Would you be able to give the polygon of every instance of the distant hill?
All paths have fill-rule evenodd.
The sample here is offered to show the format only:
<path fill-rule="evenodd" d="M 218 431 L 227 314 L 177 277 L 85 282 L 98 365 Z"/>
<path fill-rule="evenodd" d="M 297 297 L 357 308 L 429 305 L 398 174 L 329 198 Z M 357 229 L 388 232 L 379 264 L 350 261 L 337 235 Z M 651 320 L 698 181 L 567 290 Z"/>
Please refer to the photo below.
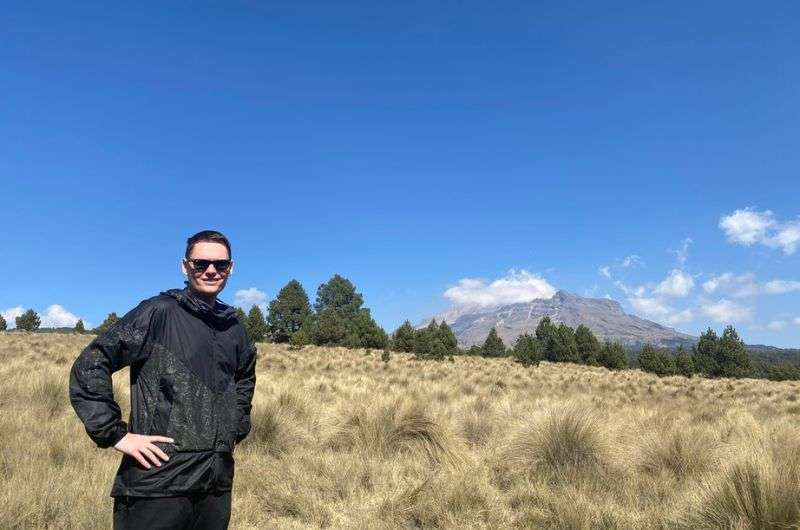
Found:
<path fill-rule="evenodd" d="M 676 348 L 679 344 L 690 348 L 698 339 L 651 321 L 627 314 L 617 301 L 606 299 L 586 298 L 560 290 L 551 299 L 537 299 L 530 302 L 490 307 L 456 307 L 434 317 L 438 321 L 444 320 L 451 326 L 460 346 L 465 347 L 483 343 L 490 329 L 494 326 L 506 345 L 512 345 L 518 336 L 526 332 L 532 333 L 542 318 L 547 315 L 556 323 L 562 322 L 574 328 L 581 324 L 588 326 L 600 340 L 617 341 L 629 349 L 637 349 L 647 343 L 662 347 Z M 426 325 L 430 319 L 419 325 Z"/>

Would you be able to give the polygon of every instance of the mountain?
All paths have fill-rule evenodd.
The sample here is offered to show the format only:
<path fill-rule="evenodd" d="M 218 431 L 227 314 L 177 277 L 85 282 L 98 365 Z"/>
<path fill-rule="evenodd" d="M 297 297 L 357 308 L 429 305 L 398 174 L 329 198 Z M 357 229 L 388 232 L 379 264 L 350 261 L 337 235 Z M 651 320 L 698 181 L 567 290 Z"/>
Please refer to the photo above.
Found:
<path fill-rule="evenodd" d="M 525 332 L 533 333 L 541 318 L 548 316 L 556 323 L 562 322 L 574 328 L 581 324 L 590 328 L 600 341 L 618 341 L 627 348 L 636 349 L 647 343 L 658 346 L 674 348 L 679 345 L 690 346 L 696 342 L 697 338 L 645 319 L 627 314 L 618 302 L 608 299 L 585 298 L 560 290 L 550 299 L 536 299 L 529 302 L 489 307 L 455 307 L 434 317 L 438 321 L 445 320 L 452 329 L 462 347 L 483 343 L 490 329 L 494 327 L 507 346 L 513 345 L 517 337 Z M 427 320 L 419 326 L 425 326 L 431 319 Z"/>

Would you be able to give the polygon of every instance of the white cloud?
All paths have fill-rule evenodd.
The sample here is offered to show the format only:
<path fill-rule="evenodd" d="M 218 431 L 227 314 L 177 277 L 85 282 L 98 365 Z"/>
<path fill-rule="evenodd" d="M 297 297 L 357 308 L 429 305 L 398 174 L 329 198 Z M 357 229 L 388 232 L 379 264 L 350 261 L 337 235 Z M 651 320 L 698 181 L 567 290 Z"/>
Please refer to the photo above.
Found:
<path fill-rule="evenodd" d="M 22 306 L 11 307 L 0 312 L 7 324 L 7 328 L 10 329 L 17 327 L 16 326 L 15 318 L 23 314 L 25 310 Z"/>
<path fill-rule="evenodd" d="M 688 308 L 687 309 L 674 313 L 670 315 L 666 318 L 666 322 L 673 325 L 676 324 L 685 323 L 691 321 L 694 317 L 693 311 Z"/>
<path fill-rule="evenodd" d="M 765 240 L 764 244 L 773 248 L 781 248 L 785 254 L 790 255 L 794 253 L 800 244 L 800 221 L 786 223 L 781 226 L 774 235 Z"/>
<path fill-rule="evenodd" d="M 730 242 L 747 246 L 758 243 L 773 248 L 780 248 L 785 254 L 790 255 L 794 253 L 800 245 L 800 220 L 781 222 L 775 219 L 774 214 L 770 210 L 758 211 L 751 207 L 738 209 L 731 214 L 721 217 L 718 225 L 725 233 Z"/>
<path fill-rule="evenodd" d="M 783 294 L 795 291 L 800 291 L 800 281 L 774 280 L 767 282 L 764 286 L 764 291 L 768 294 Z"/>
<path fill-rule="evenodd" d="M 443 295 L 457 305 L 468 305 L 489 306 L 528 302 L 535 299 L 544 299 L 551 298 L 557 290 L 544 279 L 525 270 L 518 271 L 511 269 L 507 275 L 488 284 L 483 279 L 464 278 L 458 281 L 458 285 L 448 288 Z"/>
<path fill-rule="evenodd" d="M 737 275 L 727 271 L 726 273 L 716 276 L 703 283 L 703 288 L 706 293 L 711 294 L 723 292 L 735 298 L 744 298 L 760 294 L 762 290 L 760 286 L 756 283 L 754 274 L 749 272 Z"/>
<path fill-rule="evenodd" d="M 796 317 L 793 321 L 794 324 L 799 325 L 800 325 L 800 317 Z"/>
<path fill-rule="evenodd" d="M 775 320 L 777 321 L 772 321 L 767 324 L 767 328 L 774 331 L 778 331 L 783 329 L 786 325 L 786 321 Z"/>
<path fill-rule="evenodd" d="M 717 322 L 727 323 L 736 322 L 745 322 L 750 320 L 752 315 L 752 310 L 748 307 L 743 306 L 733 301 L 723 298 L 716 302 L 701 304 L 701 309 L 704 314 L 710 317 Z"/>
<path fill-rule="evenodd" d="M 238 290 L 236 291 L 234 305 L 242 308 L 246 311 L 250 309 L 254 305 L 264 306 L 266 301 L 266 294 L 255 287 L 250 287 L 252 288 Z"/>
<path fill-rule="evenodd" d="M 622 281 L 616 280 L 612 284 L 629 296 L 637 297 L 641 297 L 645 295 L 646 291 L 646 286 L 639 286 L 635 288 L 630 287 L 626 286 Z"/>
<path fill-rule="evenodd" d="M 694 286 L 694 281 L 692 277 L 679 269 L 673 269 L 670 273 L 668 277 L 663 280 L 652 292 L 657 295 L 676 297 L 686 297 Z"/>
<path fill-rule="evenodd" d="M 726 284 L 733 278 L 733 274 L 731 272 L 727 272 L 721 275 L 713 277 L 707 281 L 703 283 L 703 288 L 705 292 L 711 294 L 718 290 L 722 285 Z"/>
<path fill-rule="evenodd" d="M 625 257 L 622 261 L 621 266 L 623 268 L 627 268 L 637 266 L 643 266 L 643 263 L 641 259 L 638 255 L 630 255 Z"/>
<path fill-rule="evenodd" d="M 760 212 L 752 208 L 746 208 L 742 209 L 738 209 L 731 214 L 722 217 L 719 222 L 719 227 L 724 231 L 731 242 L 748 246 L 761 241 L 765 238 L 767 230 L 775 225 L 774 217 L 772 212 L 768 210 Z"/>
<path fill-rule="evenodd" d="M 73 327 L 81 318 L 67 310 L 62 306 L 58 304 L 51 304 L 40 317 L 41 322 L 40 327 L 44 328 Z M 84 326 L 88 328 L 90 327 L 84 320 Z"/>
<path fill-rule="evenodd" d="M 676 256 L 676 260 L 679 266 L 683 267 L 687 261 L 688 257 L 689 246 L 693 243 L 692 239 L 687 237 L 683 240 L 679 249 L 672 251 Z"/>
<path fill-rule="evenodd" d="M 603 266 L 598 269 L 598 272 L 603 276 L 608 279 L 612 278 L 611 277 L 610 268 L 609 266 Z"/>
<path fill-rule="evenodd" d="M 633 297 L 628 299 L 635 310 L 648 316 L 661 317 L 669 314 L 674 310 L 657 298 L 647 297 Z"/>

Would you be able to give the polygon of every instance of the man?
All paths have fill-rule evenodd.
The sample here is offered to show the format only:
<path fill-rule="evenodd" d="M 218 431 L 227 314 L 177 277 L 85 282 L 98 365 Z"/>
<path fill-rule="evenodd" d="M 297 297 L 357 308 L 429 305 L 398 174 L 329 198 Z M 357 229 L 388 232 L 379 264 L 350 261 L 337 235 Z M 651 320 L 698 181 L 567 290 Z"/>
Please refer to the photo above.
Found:
<path fill-rule="evenodd" d="M 112 446 L 124 454 L 112 487 L 114 529 L 227 529 L 230 516 L 234 448 L 250 431 L 250 412 L 255 383 L 256 350 L 235 315 L 235 309 L 217 299 L 234 268 L 228 238 L 216 231 L 201 231 L 188 239 L 181 267 L 187 279 L 184 289 L 170 289 L 143 301 L 95 339 L 77 357 L 70 374 L 70 401 L 94 443 L 101 448 Z M 124 422 L 112 391 L 112 373 L 130 365 L 131 409 L 128 423 Z"/>

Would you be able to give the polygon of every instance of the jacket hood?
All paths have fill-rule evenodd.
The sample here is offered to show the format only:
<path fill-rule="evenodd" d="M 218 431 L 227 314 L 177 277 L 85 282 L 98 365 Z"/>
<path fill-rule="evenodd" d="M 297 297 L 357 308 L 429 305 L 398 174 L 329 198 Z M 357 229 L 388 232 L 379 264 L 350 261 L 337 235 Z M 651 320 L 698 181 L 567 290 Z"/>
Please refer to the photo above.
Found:
<path fill-rule="evenodd" d="M 204 320 L 214 323 L 224 323 L 235 318 L 236 311 L 235 308 L 217 299 L 213 307 L 203 300 L 192 293 L 188 286 L 181 289 L 176 288 L 163 291 L 159 294 L 170 296 L 174 298 L 186 309 Z"/>

